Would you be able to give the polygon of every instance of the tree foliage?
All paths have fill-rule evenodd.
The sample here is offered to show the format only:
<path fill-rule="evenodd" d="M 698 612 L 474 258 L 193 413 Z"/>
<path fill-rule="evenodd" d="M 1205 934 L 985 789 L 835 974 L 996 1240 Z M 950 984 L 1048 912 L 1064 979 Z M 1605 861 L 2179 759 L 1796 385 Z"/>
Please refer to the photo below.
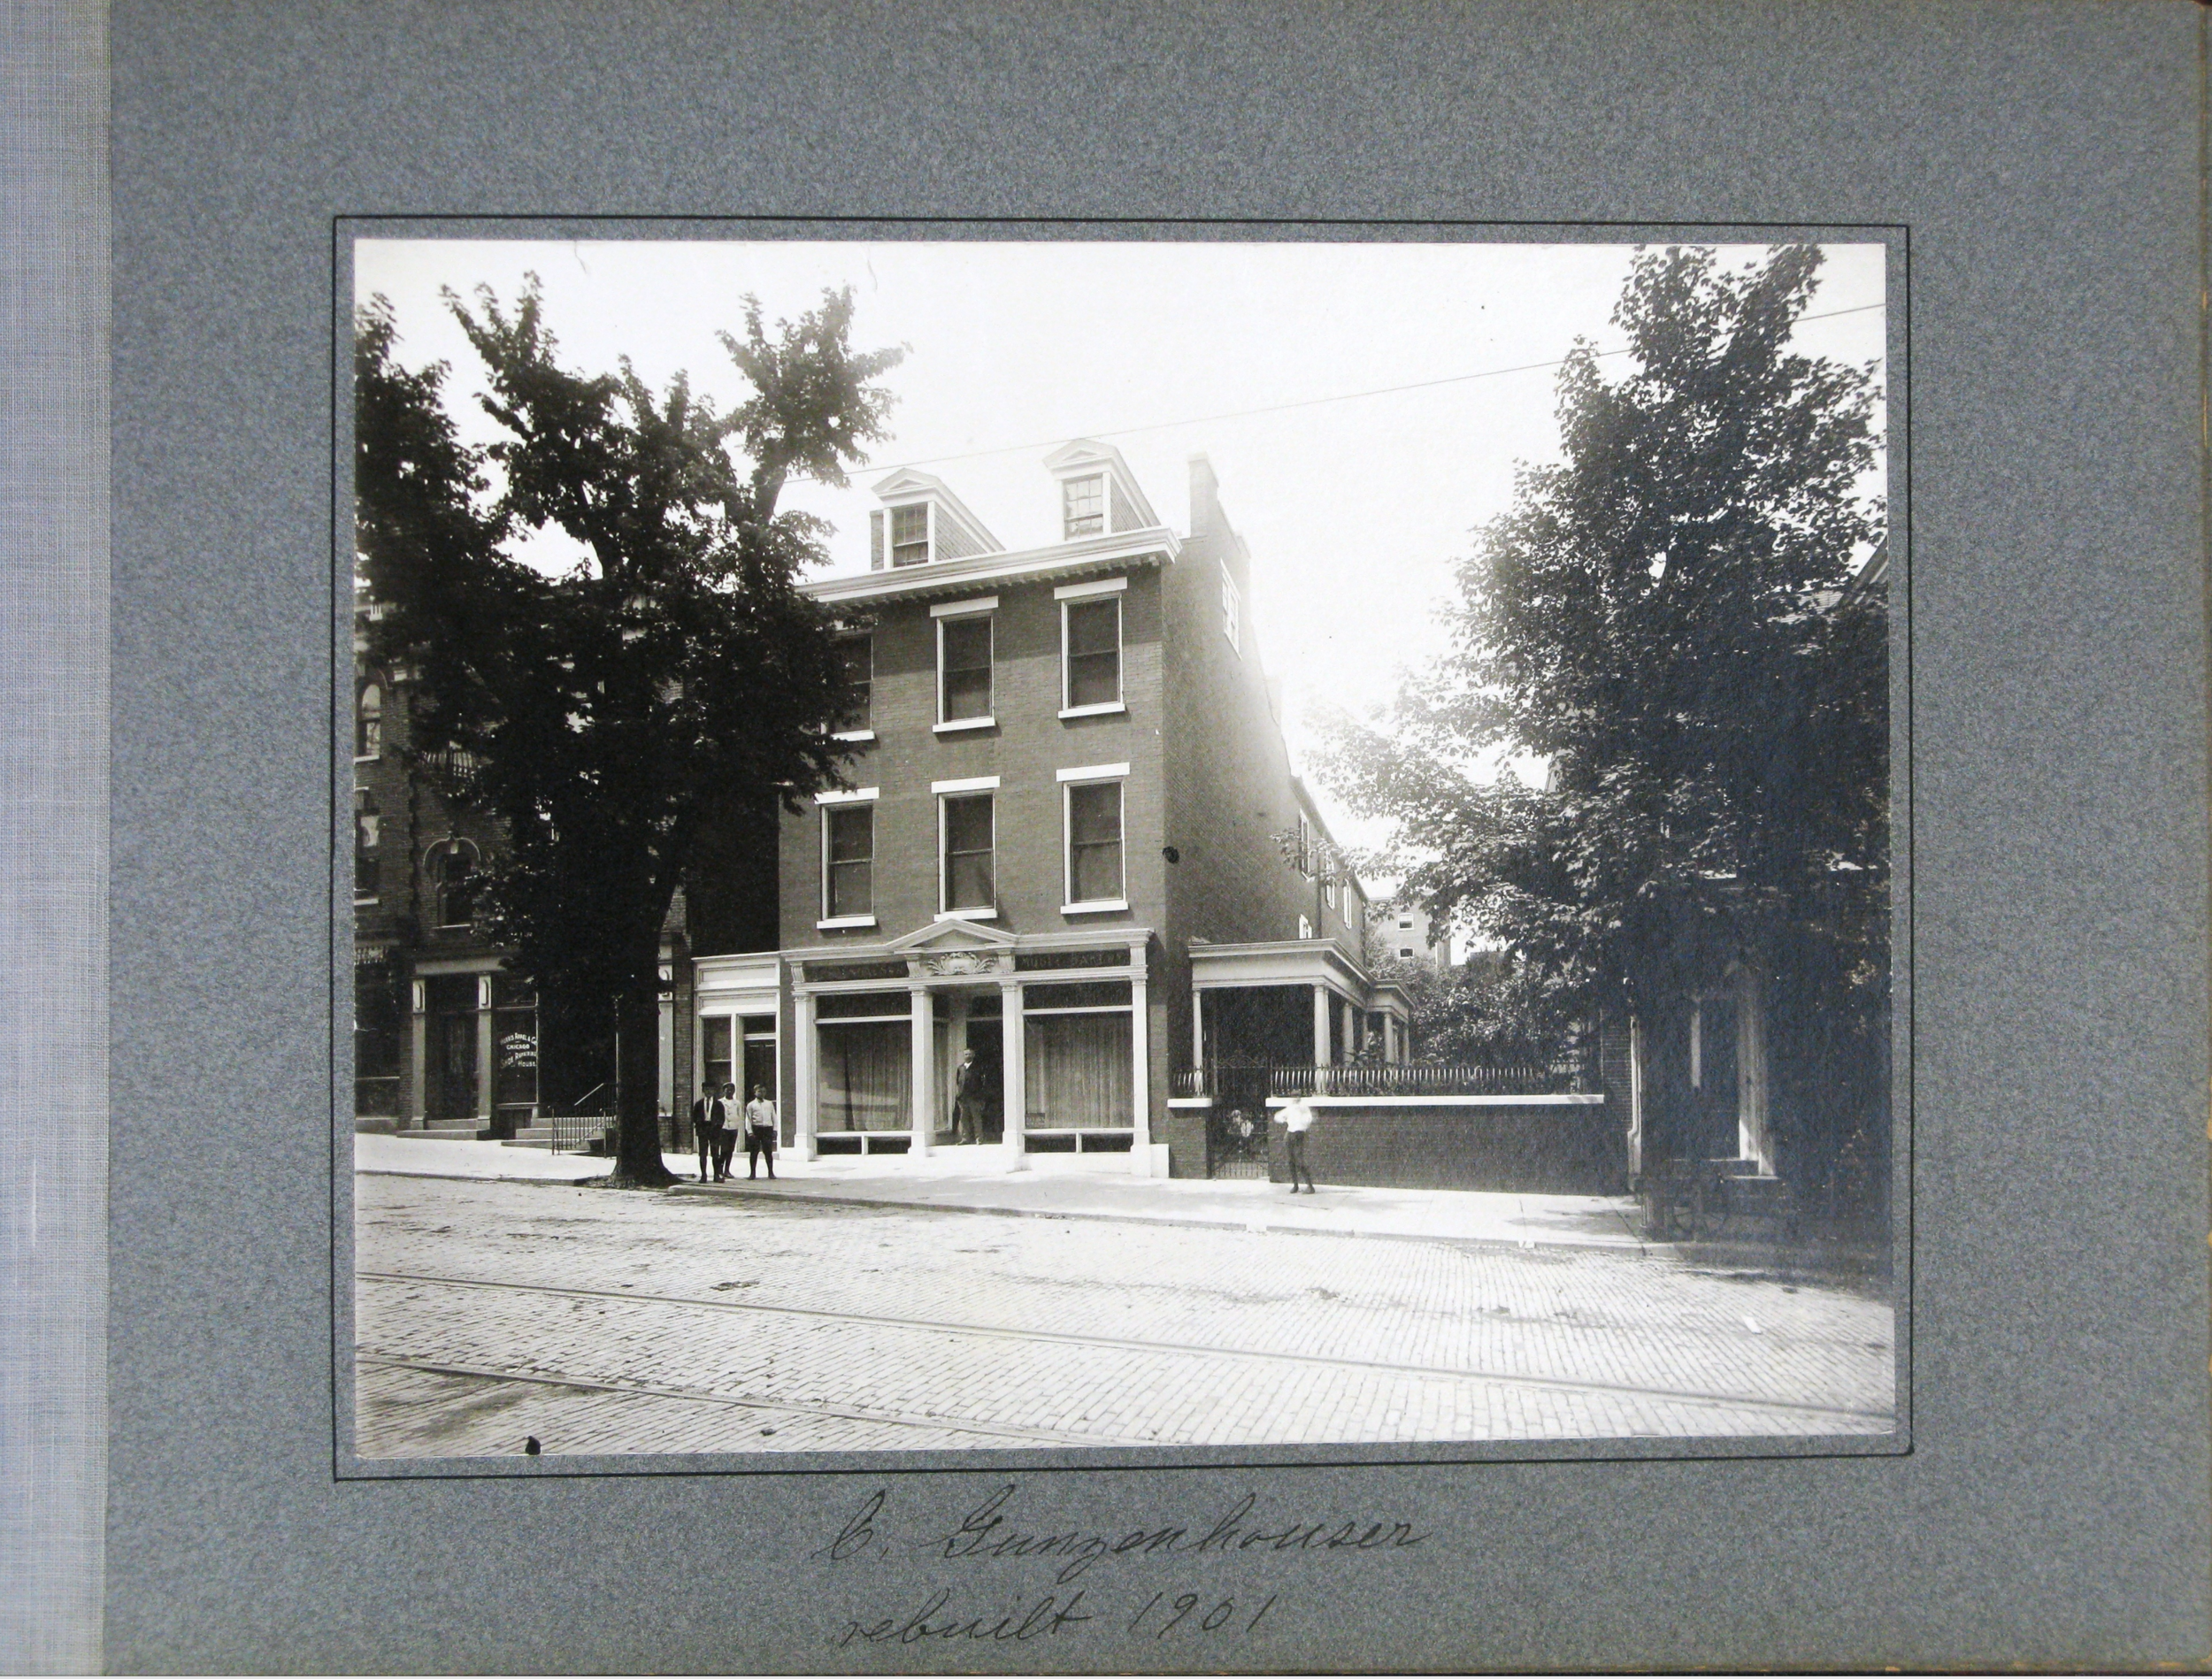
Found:
<path fill-rule="evenodd" d="M 485 932 L 511 950 L 511 967 L 537 985 L 550 1032 L 615 1016 L 622 1039 L 617 1181 L 664 1182 L 655 1124 L 658 947 L 670 901 L 715 809 L 771 809 L 836 779 L 843 753 L 827 733 L 846 699 L 829 617 L 795 586 L 799 569 L 819 556 L 819 522 L 777 505 L 786 478 L 798 471 L 836 484 L 883 431 L 889 397 L 873 382 L 902 353 L 849 349 L 850 293 L 770 332 L 754 299 L 745 300 L 744 333 L 722 341 L 754 395 L 724 414 L 679 376 L 657 394 L 624 361 L 617 373 L 588 374 L 562 365 L 534 276 L 511 309 L 486 289 L 445 301 L 487 371 L 481 406 L 500 433 L 488 447 L 465 444 L 446 407 L 447 367 L 403 368 L 389 304 L 375 299 L 356 322 L 357 552 L 373 595 L 384 608 L 371 655 L 412 673 L 414 743 L 452 796 L 497 821 L 506 841 L 480 895 Z M 579 555 L 565 575 L 546 575 L 514 556 L 515 538 L 535 530 L 561 533 Z"/>
<path fill-rule="evenodd" d="M 1451 656 L 1375 718 L 1333 718 L 1323 770 L 1357 809 L 1394 818 L 1410 896 L 1500 940 L 1532 984 L 1587 1007 L 1663 1008 L 1748 959 L 1773 977 L 1784 1008 L 1849 1016 L 1861 1048 L 1887 1000 L 1887 631 L 1882 593 L 1855 585 L 1854 569 L 1883 534 L 1860 489 L 1877 448 L 1873 372 L 1794 352 L 1787 341 L 1815 292 L 1819 252 L 1789 246 L 1740 269 L 1691 248 L 1640 252 L 1612 319 L 1627 335 L 1632 371 L 1609 382 L 1593 345 L 1579 341 L 1558 377 L 1559 461 L 1520 468 L 1511 510 L 1483 531 L 1458 571 Z M 1475 773 L 1502 755 L 1540 762 L 1542 780 Z"/>

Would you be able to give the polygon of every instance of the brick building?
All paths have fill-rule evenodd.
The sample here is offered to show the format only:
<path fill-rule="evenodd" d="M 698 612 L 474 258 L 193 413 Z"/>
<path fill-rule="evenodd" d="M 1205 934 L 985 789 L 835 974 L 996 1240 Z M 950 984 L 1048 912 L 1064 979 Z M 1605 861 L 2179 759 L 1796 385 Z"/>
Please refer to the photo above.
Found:
<path fill-rule="evenodd" d="M 1114 448 L 1079 440 L 1046 456 L 1037 493 L 1055 498 L 1060 540 L 1010 553 L 940 479 L 904 470 L 877 485 L 865 568 L 808 586 L 842 617 L 859 701 L 841 735 L 857 748 L 848 790 L 820 794 L 780 831 L 779 950 L 699 956 L 693 1080 L 772 1085 L 789 1144 L 806 1154 L 923 1154 L 958 1147 L 978 1162 L 1184 1174 L 1205 1170 L 1202 1119 L 1171 1108 L 1171 1070 L 1225 1060 L 1346 1062 L 1376 1038 L 1386 1060 L 1403 1056 L 1408 1014 L 1401 994 L 1371 980 L 1363 961 L 1367 905 L 1356 881 L 1331 872 L 1318 812 L 1292 772 L 1250 619 L 1250 556 L 1225 518 L 1210 464 L 1191 460 L 1187 531 L 1170 530 Z M 974 1141 L 955 1141 L 956 1068 L 972 1054 L 967 1088 L 981 1121 Z"/>
<path fill-rule="evenodd" d="M 497 826 L 440 796 L 441 771 L 468 769 L 465 757 L 411 759 L 406 755 L 412 685 L 409 671 L 370 663 L 367 625 L 381 609 L 363 592 L 355 602 L 355 710 L 352 743 L 356 1127 L 422 1136 L 529 1138 L 545 1113 L 612 1113 L 612 1028 L 542 1056 L 537 1000 L 526 984 L 502 970 L 504 954 L 475 924 L 478 875 L 503 842 Z M 663 1113 L 672 1113 L 677 1070 L 692 1062 L 690 975 L 683 894 L 679 893 L 664 932 L 658 1096 Z"/>

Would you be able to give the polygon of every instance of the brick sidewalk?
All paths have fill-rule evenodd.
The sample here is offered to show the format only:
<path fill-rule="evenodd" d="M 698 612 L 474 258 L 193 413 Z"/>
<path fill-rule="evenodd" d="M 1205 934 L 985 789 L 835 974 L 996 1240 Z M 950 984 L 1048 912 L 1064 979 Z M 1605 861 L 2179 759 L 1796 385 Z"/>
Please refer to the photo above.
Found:
<path fill-rule="evenodd" d="M 1892 1406 L 1891 1311 L 1877 1301 L 1835 1291 L 1712 1274 L 1632 1252 L 1485 1247 L 976 1214 L 783 1199 L 628 1194 L 557 1185 L 358 1177 L 359 1450 L 368 1456 L 514 1453 L 533 1434 L 552 1453 L 901 1450 L 1048 1445 L 1264 1444 L 1886 1432 Z"/>

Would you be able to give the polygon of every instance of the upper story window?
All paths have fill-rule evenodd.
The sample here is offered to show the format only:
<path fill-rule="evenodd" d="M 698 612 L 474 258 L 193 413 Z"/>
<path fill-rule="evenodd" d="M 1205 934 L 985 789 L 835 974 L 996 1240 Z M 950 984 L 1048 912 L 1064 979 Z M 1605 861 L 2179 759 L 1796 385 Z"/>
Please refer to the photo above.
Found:
<path fill-rule="evenodd" d="M 1105 508 L 1105 479 L 1102 474 L 1068 479 L 1063 483 L 1064 508 L 1064 537 L 1069 539 L 1103 533 L 1106 528 Z"/>
<path fill-rule="evenodd" d="M 1221 572 L 1221 608 L 1224 633 L 1232 645 L 1240 652 L 1240 594 L 1225 565 Z"/>
<path fill-rule="evenodd" d="M 945 914 L 990 914 L 995 910 L 995 790 L 941 792 L 941 908 Z"/>
<path fill-rule="evenodd" d="M 437 925 L 447 927 L 466 925 L 473 922 L 480 875 L 478 854 L 474 846 L 465 840 L 453 840 L 435 847 L 426 860 L 426 871 Z"/>
<path fill-rule="evenodd" d="M 824 918 L 832 921 L 872 921 L 873 803 L 856 801 L 824 806 Z"/>
<path fill-rule="evenodd" d="M 872 636 L 858 635 L 844 638 L 839 648 L 847 688 L 847 702 L 837 722 L 837 732 L 841 735 L 864 735 L 872 730 Z"/>
<path fill-rule="evenodd" d="M 1299 873 L 1310 878 L 1318 871 L 1312 826 L 1302 811 L 1297 817 L 1295 868 Z"/>
<path fill-rule="evenodd" d="M 1064 716 L 1068 712 L 1118 709 L 1122 702 L 1122 579 L 1115 579 L 1111 593 L 1098 586 L 1072 586 L 1061 592 Z"/>
<path fill-rule="evenodd" d="M 379 893 L 380 867 L 379 853 L 380 840 L 380 815 L 374 792 L 365 788 L 356 790 L 355 826 L 355 876 L 354 894 L 357 901 L 373 901 Z"/>
<path fill-rule="evenodd" d="M 1125 763 L 1059 772 L 1064 786 L 1065 848 L 1065 911 L 1125 908 L 1123 786 L 1129 767 Z"/>
<path fill-rule="evenodd" d="M 1412 918 L 1406 916 L 1402 916 L 1398 919 L 1397 925 L 1401 931 L 1411 931 L 1413 924 Z"/>
<path fill-rule="evenodd" d="M 930 503 L 924 502 L 890 508 L 890 557 L 893 567 L 926 564 L 930 559 Z"/>
<path fill-rule="evenodd" d="M 991 722 L 993 715 L 993 615 L 988 610 L 950 615 L 938 610 L 940 727 L 962 724 L 979 726 Z"/>
<path fill-rule="evenodd" d="M 357 695 L 354 755 L 357 760 L 380 757 L 382 751 L 382 726 L 383 689 L 379 682 L 373 680 L 362 684 Z"/>

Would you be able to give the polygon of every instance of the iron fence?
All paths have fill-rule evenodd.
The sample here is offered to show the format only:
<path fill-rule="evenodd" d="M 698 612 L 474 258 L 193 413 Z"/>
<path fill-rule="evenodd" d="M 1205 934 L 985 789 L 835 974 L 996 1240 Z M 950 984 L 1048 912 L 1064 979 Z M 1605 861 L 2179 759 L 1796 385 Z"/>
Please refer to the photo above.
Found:
<path fill-rule="evenodd" d="M 1397 1097 L 1434 1095 L 1519 1095 L 1585 1093 L 1597 1089 L 1595 1068 L 1578 1059 L 1547 1063 L 1461 1064 L 1392 1063 L 1325 1066 L 1287 1063 L 1211 1065 L 1204 1069 L 1175 1070 L 1171 1076 L 1171 1095 L 1198 1099 L 1217 1094 L 1229 1084 L 1248 1087 L 1264 1077 L 1269 1096 Z"/>

